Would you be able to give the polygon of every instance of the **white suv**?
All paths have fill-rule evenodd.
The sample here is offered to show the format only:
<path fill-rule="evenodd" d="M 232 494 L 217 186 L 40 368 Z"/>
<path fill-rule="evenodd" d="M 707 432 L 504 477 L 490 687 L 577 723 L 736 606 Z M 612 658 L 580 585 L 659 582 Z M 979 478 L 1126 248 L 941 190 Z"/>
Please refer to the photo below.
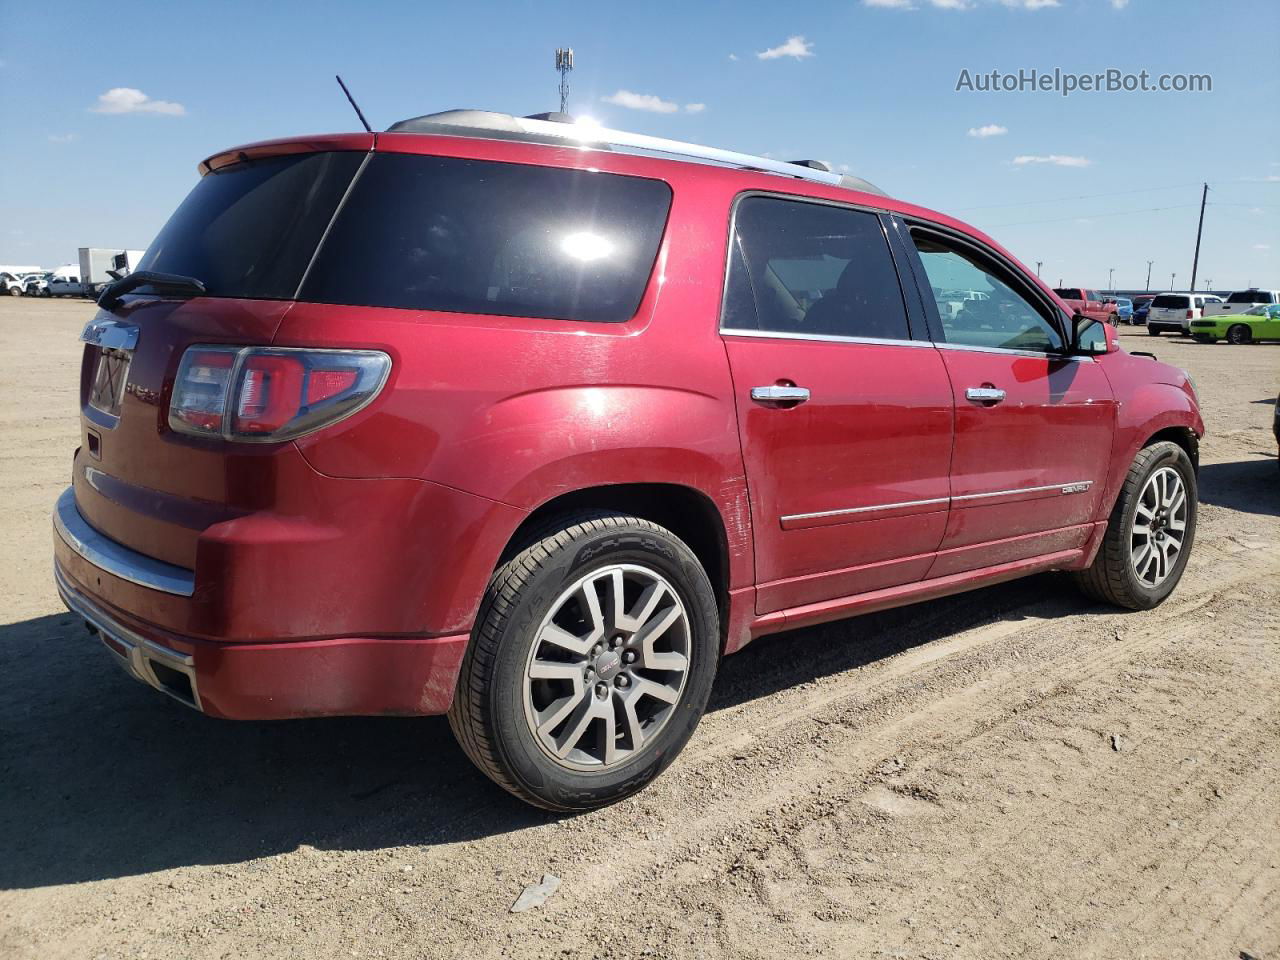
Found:
<path fill-rule="evenodd" d="M 1221 304 L 1223 298 L 1207 294 L 1164 293 L 1159 295 L 1152 301 L 1147 320 L 1147 332 L 1154 336 L 1166 331 L 1189 333 L 1191 320 L 1199 319 L 1204 315 L 1207 306 Z"/>

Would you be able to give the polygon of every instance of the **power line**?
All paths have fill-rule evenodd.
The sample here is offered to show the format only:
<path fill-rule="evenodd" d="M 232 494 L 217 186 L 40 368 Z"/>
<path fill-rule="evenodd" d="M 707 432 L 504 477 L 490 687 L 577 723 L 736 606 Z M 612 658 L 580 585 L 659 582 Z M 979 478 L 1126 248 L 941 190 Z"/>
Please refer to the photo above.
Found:
<path fill-rule="evenodd" d="M 964 207 L 950 208 L 958 212 L 973 210 L 1007 208 L 1033 205 L 1038 204 L 1063 202 L 1110 197 L 1177 189 L 1198 185 L 1194 183 L 1186 183 L 1171 186 L 1148 188 L 1144 188 L 1095 194 L 1022 201 L 1018 202 Z"/>
<path fill-rule="evenodd" d="M 1180 205 L 1138 209 L 1058 218 L 1015 222 L 992 225 L 987 229 L 999 229 L 1012 226 L 1065 222 L 1080 220 L 1089 220 L 1120 216 L 1128 216 L 1136 214 L 1182 209 L 1195 208 L 1200 204 L 1182 204 Z"/>

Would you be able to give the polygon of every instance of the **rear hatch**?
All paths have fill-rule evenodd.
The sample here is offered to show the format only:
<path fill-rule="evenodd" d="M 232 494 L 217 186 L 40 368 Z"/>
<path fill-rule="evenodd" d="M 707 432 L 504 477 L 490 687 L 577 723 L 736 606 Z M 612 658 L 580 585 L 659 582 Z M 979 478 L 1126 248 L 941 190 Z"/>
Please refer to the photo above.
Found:
<path fill-rule="evenodd" d="M 155 239 L 137 268 L 198 279 L 206 294 L 185 300 L 142 287 L 112 310 L 101 310 L 86 330 L 81 379 L 82 442 L 73 473 L 77 504 L 85 520 L 111 539 L 166 562 L 193 569 L 197 537 L 208 525 L 269 505 L 275 445 L 234 444 L 185 436 L 168 429 L 168 403 L 183 351 L 195 344 L 270 344 L 358 167 L 372 146 L 372 136 L 318 138 L 304 143 L 272 143 L 215 157 L 201 165 L 202 178 Z"/>
<path fill-rule="evenodd" d="M 1148 316 L 1148 323 L 1155 322 L 1183 325 L 1187 320 L 1187 313 L 1191 306 L 1190 297 L 1183 295 L 1159 295 L 1152 301 Z"/>

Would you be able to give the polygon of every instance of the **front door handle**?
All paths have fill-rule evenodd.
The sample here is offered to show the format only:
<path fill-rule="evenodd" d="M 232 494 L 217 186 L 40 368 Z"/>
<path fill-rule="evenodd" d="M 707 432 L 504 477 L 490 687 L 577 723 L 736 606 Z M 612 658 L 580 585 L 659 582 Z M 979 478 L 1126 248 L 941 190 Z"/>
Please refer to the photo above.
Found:
<path fill-rule="evenodd" d="M 985 386 L 983 387 L 971 387 L 966 390 L 966 398 L 971 401 L 989 404 L 997 404 L 1005 399 L 1006 393 L 1003 389 Z"/>
<path fill-rule="evenodd" d="M 781 385 L 773 385 L 752 387 L 751 392 L 752 400 L 763 403 L 796 405 L 807 401 L 810 397 L 810 390 L 804 387 Z"/>

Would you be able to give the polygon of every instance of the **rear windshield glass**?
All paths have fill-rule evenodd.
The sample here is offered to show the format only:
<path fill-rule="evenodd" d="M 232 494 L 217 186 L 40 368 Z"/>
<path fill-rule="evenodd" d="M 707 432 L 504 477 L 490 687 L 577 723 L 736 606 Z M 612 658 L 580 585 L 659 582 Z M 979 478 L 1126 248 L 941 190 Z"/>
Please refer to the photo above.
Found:
<path fill-rule="evenodd" d="M 1060 297 L 1064 299 L 1085 299 L 1081 295 L 1081 291 L 1077 288 L 1055 288 L 1054 292 Z"/>
<path fill-rule="evenodd" d="M 1172 308 L 1179 309 L 1189 307 L 1189 299 L 1185 296 L 1162 295 L 1154 298 L 1152 302 L 1152 306 L 1158 308 Z"/>
<path fill-rule="evenodd" d="M 661 181 L 593 172 L 452 158 L 376 153 L 359 177 L 322 247 L 301 294 L 303 301 L 617 323 L 633 316 L 646 289 L 670 206 L 671 189 Z"/>
<path fill-rule="evenodd" d="M 1268 292 L 1254 290 L 1250 291 L 1245 291 L 1233 292 L 1227 297 L 1226 302 L 1233 304 L 1266 304 L 1271 302 L 1271 294 Z"/>
<path fill-rule="evenodd" d="M 324 152 L 252 160 L 204 175 L 166 224 L 139 263 L 138 269 L 189 276 L 201 280 L 210 296 L 273 299 L 292 299 L 319 241 L 364 154 L 352 152 Z"/>

